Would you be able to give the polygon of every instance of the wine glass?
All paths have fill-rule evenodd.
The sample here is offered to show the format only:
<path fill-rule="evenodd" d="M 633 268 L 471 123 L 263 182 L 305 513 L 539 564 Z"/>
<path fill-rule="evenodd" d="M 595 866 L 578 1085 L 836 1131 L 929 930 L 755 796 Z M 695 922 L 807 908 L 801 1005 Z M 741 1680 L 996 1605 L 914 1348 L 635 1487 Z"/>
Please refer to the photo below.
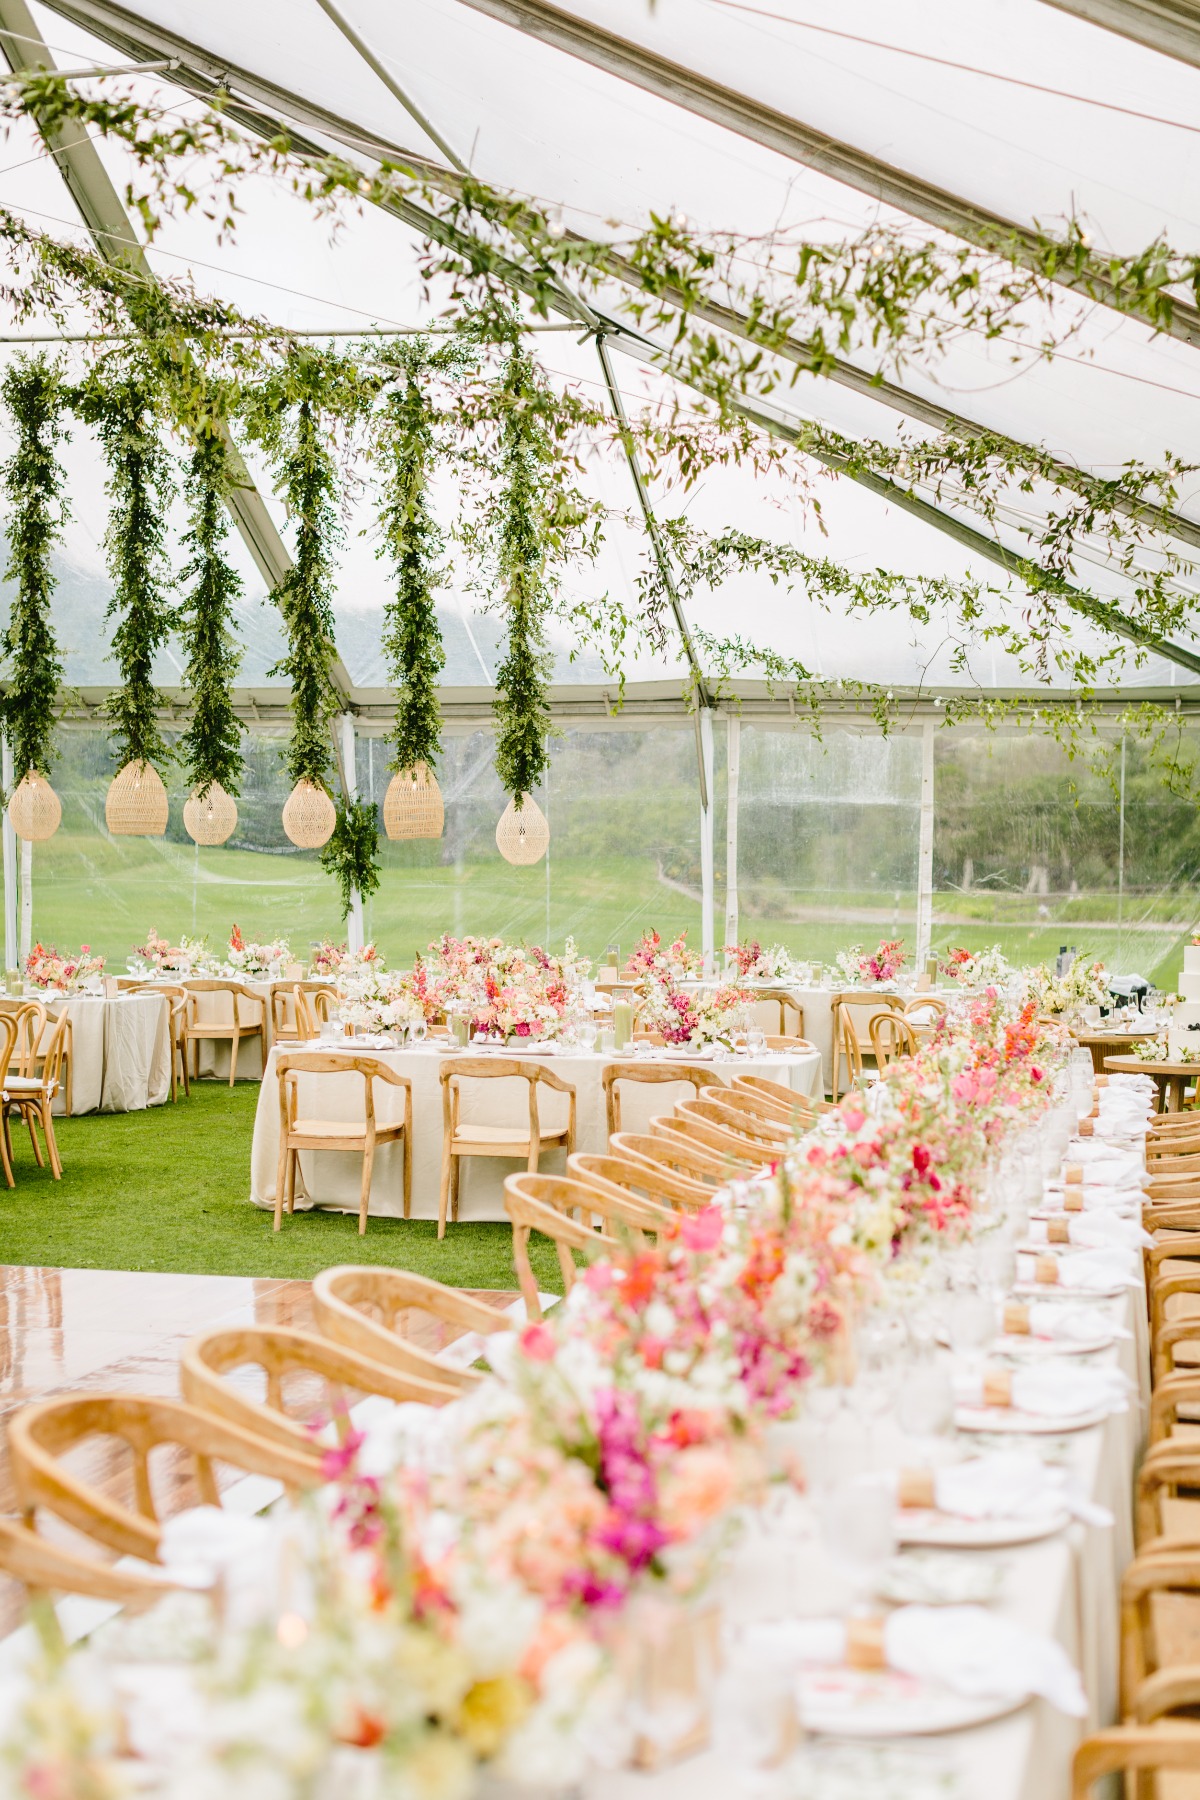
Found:
<path fill-rule="evenodd" d="M 746 1030 L 746 1040 L 748 1051 L 751 1056 L 760 1056 L 766 1048 L 766 1033 L 760 1026 L 752 1025 Z"/>
<path fill-rule="evenodd" d="M 415 1044 L 424 1041 L 427 1036 L 428 1027 L 425 1019 L 421 1017 L 412 1022 L 409 1027 L 409 1037 L 411 1042 Z"/>
<path fill-rule="evenodd" d="M 575 1035 L 580 1048 L 586 1055 L 594 1051 L 598 1037 L 598 1026 L 592 1018 L 584 1018 L 577 1026 Z"/>

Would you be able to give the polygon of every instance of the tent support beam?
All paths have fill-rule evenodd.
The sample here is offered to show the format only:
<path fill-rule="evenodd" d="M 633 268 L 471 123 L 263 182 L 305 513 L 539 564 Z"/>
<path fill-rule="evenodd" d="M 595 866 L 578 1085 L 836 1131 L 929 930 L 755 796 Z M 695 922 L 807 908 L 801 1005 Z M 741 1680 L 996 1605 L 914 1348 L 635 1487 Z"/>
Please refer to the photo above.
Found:
<path fill-rule="evenodd" d="M 177 63 L 172 80 L 206 102 L 220 91 L 228 116 L 252 130 L 271 136 L 286 128 L 298 153 L 315 158 L 326 154 L 322 146 L 297 134 L 291 121 L 297 120 L 334 138 L 348 149 L 423 172 L 430 179 L 451 187 L 447 172 L 388 140 L 368 134 L 337 114 L 271 83 L 264 77 L 222 62 L 178 34 L 130 14 L 114 0 L 46 0 L 51 9 L 130 55 L 160 54 Z M 836 359 L 827 378 L 934 428 L 970 436 L 984 435 L 990 429 L 927 398 L 914 396 L 898 384 L 876 379 L 844 359 Z M 443 244 L 466 239 L 414 202 L 398 201 L 386 209 Z M 736 311 L 709 300 L 692 306 L 693 315 L 717 328 L 754 342 L 744 320 Z M 1181 514 L 1163 512 L 1163 527 L 1193 546 L 1200 547 L 1200 526 Z M 775 347 L 775 354 L 802 366 L 810 354 L 803 340 L 789 337 Z M 635 268 L 613 259 L 614 276 L 645 292 Z M 1137 509 L 1117 498 L 1114 503 L 1129 513 Z M 520 287 L 519 271 L 513 271 L 513 285 Z M 1060 464 L 1066 477 L 1072 473 L 1070 464 Z M 673 304 L 670 288 L 661 296 Z"/>
<path fill-rule="evenodd" d="M 916 967 L 919 975 L 930 955 L 932 938 L 935 775 L 934 739 L 935 721 L 927 718 L 923 723 L 919 823 Z"/>
<path fill-rule="evenodd" d="M 715 946 L 714 769 L 713 714 L 710 707 L 702 707 L 696 713 L 700 738 L 703 783 L 700 816 L 700 850 L 702 897 L 701 943 L 704 970 L 709 976 L 715 972 Z"/>
<path fill-rule="evenodd" d="M 1184 63 L 1200 68 L 1200 12 L 1193 0 L 1043 0 L 1046 4 Z"/>
<path fill-rule="evenodd" d="M 997 251 L 1033 270 L 1042 268 L 1040 234 L 823 132 L 593 22 L 541 0 L 459 0 L 494 19 L 821 174 L 988 251 Z M 1048 277 L 1119 310 L 1114 283 L 1099 263 L 1091 259 L 1077 280 L 1061 268 Z M 1187 343 L 1200 346 L 1200 308 L 1181 302 L 1163 330 Z"/>
<path fill-rule="evenodd" d="M 730 713 L 726 723 L 727 741 L 727 800 L 725 944 L 736 944 L 739 940 L 738 845 L 740 791 L 740 716 L 736 711 Z"/>
<path fill-rule="evenodd" d="M 410 116 L 429 140 L 435 144 L 450 166 L 461 173 L 465 173 L 467 166 L 461 159 L 431 121 L 392 74 L 383 61 L 334 3 L 334 0 L 317 0 L 317 3 L 380 81 Z"/>

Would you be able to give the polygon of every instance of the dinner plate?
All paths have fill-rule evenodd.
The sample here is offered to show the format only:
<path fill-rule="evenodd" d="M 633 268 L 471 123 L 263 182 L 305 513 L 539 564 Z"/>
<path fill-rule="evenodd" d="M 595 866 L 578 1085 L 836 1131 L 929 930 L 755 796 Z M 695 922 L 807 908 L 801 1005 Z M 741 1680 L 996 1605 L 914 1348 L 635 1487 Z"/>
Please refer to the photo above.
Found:
<path fill-rule="evenodd" d="M 1025 1412 L 1015 1407 L 955 1407 L 954 1424 L 957 1430 L 996 1433 L 1013 1433 L 1057 1435 L 1087 1429 L 1103 1423 L 1113 1409 L 1107 1405 L 1083 1410 L 1076 1414 L 1049 1416 Z"/>
<path fill-rule="evenodd" d="M 986 1605 L 998 1599 L 1003 1589 L 1005 1570 L 1001 1561 L 991 1558 L 940 1553 L 936 1548 L 915 1547 L 892 1559 L 877 1590 L 879 1597 L 895 1605 Z"/>
<path fill-rule="evenodd" d="M 1071 1301 L 1120 1298 L 1133 1284 L 1132 1280 L 1093 1286 L 1070 1287 L 1019 1280 L 1013 1284 L 1012 1293 L 1014 1297 Z"/>
<path fill-rule="evenodd" d="M 1088 1355 L 1107 1349 L 1116 1341 L 1116 1334 L 1110 1325 L 1098 1324 L 1094 1333 L 1083 1339 L 1077 1338 L 1063 1339 L 1020 1334 L 1002 1334 L 992 1343 L 991 1352 L 1017 1360 L 1037 1359 L 1041 1357 Z"/>
<path fill-rule="evenodd" d="M 1048 1506 L 1044 1511 L 1011 1517 L 972 1518 L 930 1509 L 898 1509 L 896 1516 L 896 1535 L 898 1544 L 931 1548 L 965 1550 L 995 1549 L 1035 1542 L 1056 1534 L 1070 1523 L 1071 1513 L 1064 1506 Z"/>
<path fill-rule="evenodd" d="M 968 1729 L 1004 1716 L 1028 1702 L 1027 1691 L 985 1697 L 962 1695 L 940 1684 L 890 1670 L 863 1671 L 839 1667 L 803 1671 L 797 1679 L 797 1698 L 800 1724 L 807 1730 L 820 1734 L 859 1738 L 878 1738 L 934 1734 Z"/>

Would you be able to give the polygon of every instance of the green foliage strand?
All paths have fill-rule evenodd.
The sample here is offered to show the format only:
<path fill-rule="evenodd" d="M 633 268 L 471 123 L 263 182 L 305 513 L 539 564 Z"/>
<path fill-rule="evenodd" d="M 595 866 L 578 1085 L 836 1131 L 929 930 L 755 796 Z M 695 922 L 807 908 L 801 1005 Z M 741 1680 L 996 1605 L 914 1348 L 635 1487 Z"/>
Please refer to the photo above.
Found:
<path fill-rule="evenodd" d="M 65 523 L 68 508 L 62 492 L 66 477 L 55 452 L 63 435 L 61 370 L 45 356 L 19 358 L 4 376 L 3 399 L 17 431 L 17 448 L 3 466 L 2 480 L 9 511 L 7 530 L 10 557 L 4 575 L 17 586 L 4 642 L 10 669 L 2 706 L 3 723 L 11 744 L 16 782 L 32 771 L 47 775 L 53 754 L 55 702 L 63 670 L 51 617 L 52 597 L 56 583 L 51 564 L 52 551 Z"/>

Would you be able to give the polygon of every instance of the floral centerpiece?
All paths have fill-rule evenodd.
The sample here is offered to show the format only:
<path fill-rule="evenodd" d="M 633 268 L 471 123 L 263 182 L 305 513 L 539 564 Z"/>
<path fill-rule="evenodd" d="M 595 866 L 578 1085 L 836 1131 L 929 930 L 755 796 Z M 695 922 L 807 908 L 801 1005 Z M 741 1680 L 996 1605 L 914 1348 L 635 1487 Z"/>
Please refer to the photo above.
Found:
<path fill-rule="evenodd" d="M 759 940 L 755 939 L 747 942 L 724 946 L 724 953 L 730 961 L 739 980 L 759 980 L 785 982 L 798 980 L 799 971 L 796 964 L 784 946 L 777 944 L 765 949 Z"/>
<path fill-rule="evenodd" d="M 834 964 L 836 971 L 851 985 L 894 982 L 905 962 L 903 940 L 882 940 L 874 951 L 865 954 L 861 945 L 853 945 L 837 954 Z"/>
<path fill-rule="evenodd" d="M 426 1023 L 426 1012 L 421 1000 L 404 976 L 381 976 L 378 980 L 362 987 L 345 999 L 340 1010 L 342 1018 L 363 1029 L 373 1032 L 404 1031 L 413 1026 Z"/>
<path fill-rule="evenodd" d="M 101 974 L 105 965 L 104 957 L 91 955 L 89 944 L 84 944 L 76 955 L 63 956 L 53 948 L 44 947 L 39 941 L 31 950 L 25 964 L 25 975 L 29 984 L 40 989 L 67 992 L 74 991 L 86 978 Z"/>
<path fill-rule="evenodd" d="M 988 949 L 972 952 L 961 946 L 950 948 L 938 965 L 941 973 L 949 980 L 964 986 L 998 986 L 1007 981 L 1011 973 L 1011 967 L 998 943 Z"/>
<path fill-rule="evenodd" d="M 290 946 L 285 938 L 260 943 L 246 941 L 236 923 L 232 927 L 227 950 L 227 965 L 234 974 L 244 977 L 268 977 L 278 979 L 284 965 L 292 960 Z"/>
<path fill-rule="evenodd" d="M 1109 999 L 1109 979 L 1103 963 L 1083 953 L 1075 958 L 1063 976 L 1053 975 L 1046 965 L 1039 965 L 1029 976 L 1030 986 L 1044 1012 L 1051 1014 L 1066 1014 L 1087 1006 L 1103 1006 Z"/>
<path fill-rule="evenodd" d="M 350 952 L 345 942 L 339 943 L 326 939 L 314 947 L 311 964 L 315 976 L 337 976 L 343 969 L 374 968 L 383 969 L 385 960 L 374 942 L 355 952 Z"/>
<path fill-rule="evenodd" d="M 503 939 L 454 938 L 448 935 L 431 945 L 428 966 L 419 962 L 412 974 L 413 991 L 419 994 L 426 1009 L 464 1014 L 470 1019 L 473 1032 L 500 1041 L 524 1042 L 555 1037 L 573 1021 L 581 1001 L 582 983 L 589 963 L 578 955 L 573 939 L 567 938 L 563 955 L 557 958 L 538 946 L 506 944 Z"/>
<path fill-rule="evenodd" d="M 200 971 L 214 966 L 214 960 L 208 950 L 206 938 L 193 939 L 182 934 L 177 945 L 173 945 L 152 927 L 147 934 L 146 942 L 131 949 L 129 961 L 130 966 L 161 972 L 176 970 Z"/>
<path fill-rule="evenodd" d="M 687 932 L 685 927 L 664 949 L 660 934 L 652 929 L 643 934 L 626 961 L 624 973 L 629 979 L 644 983 L 651 982 L 666 983 L 699 976 L 703 969 L 703 959 L 699 954 L 689 949 L 686 943 Z"/>
<path fill-rule="evenodd" d="M 641 1023 L 661 1035 L 665 1043 L 698 1049 L 716 1043 L 729 1046 L 743 1010 L 754 999 L 750 993 L 731 985 L 683 990 L 673 980 L 661 981 L 656 979 L 650 985 L 640 1011 Z"/>

